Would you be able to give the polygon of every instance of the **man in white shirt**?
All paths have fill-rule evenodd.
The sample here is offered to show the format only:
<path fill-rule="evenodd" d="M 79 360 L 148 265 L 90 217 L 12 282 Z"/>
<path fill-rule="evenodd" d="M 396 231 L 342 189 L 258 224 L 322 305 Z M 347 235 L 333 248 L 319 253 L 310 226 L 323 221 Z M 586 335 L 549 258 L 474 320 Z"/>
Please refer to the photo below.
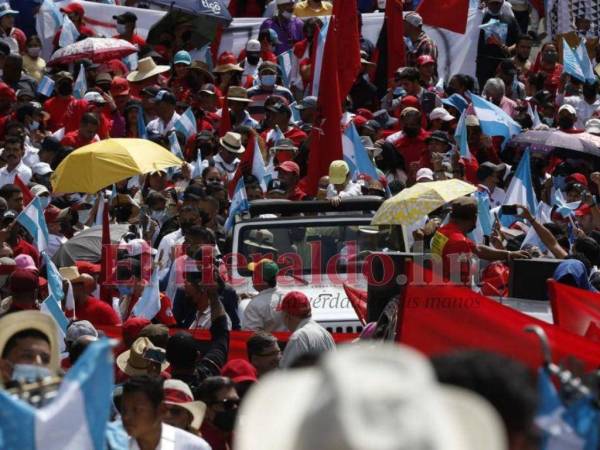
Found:
<path fill-rule="evenodd" d="M 170 131 L 175 130 L 175 123 L 179 120 L 180 116 L 175 110 L 177 100 L 174 94 L 165 89 L 161 89 L 156 95 L 154 99 L 156 103 L 157 118 L 150 121 L 146 127 L 149 137 L 160 136 L 165 136 Z"/>
<path fill-rule="evenodd" d="M 270 332 L 279 331 L 285 331 L 281 312 L 277 311 L 278 304 L 283 295 L 281 290 L 277 286 L 276 278 L 279 271 L 278 265 L 270 259 L 263 259 L 255 263 L 250 263 L 248 269 L 252 271 L 252 275 L 253 287 L 259 292 L 256 296 L 250 300 L 244 311 L 241 325 L 243 330 L 262 331 Z"/>
<path fill-rule="evenodd" d="M 490 207 L 493 208 L 503 205 L 506 196 L 506 192 L 497 186 L 500 178 L 504 172 L 505 169 L 503 165 L 497 165 L 490 162 L 485 162 L 480 165 L 477 171 L 476 176 L 480 183 L 478 186 L 479 190 L 488 194 L 490 201 Z"/>
<path fill-rule="evenodd" d="M 214 156 L 213 160 L 216 166 L 219 170 L 227 175 L 228 181 L 232 180 L 240 162 L 239 156 L 244 153 L 245 149 L 242 145 L 241 136 L 240 134 L 233 132 L 227 132 L 219 141 L 220 146 L 218 154 Z"/>
<path fill-rule="evenodd" d="M 7 136 L 5 142 L 5 146 L 2 152 L 2 157 L 6 162 L 6 166 L 0 169 L 0 187 L 6 184 L 14 184 L 15 176 L 17 174 L 23 183 L 28 184 L 32 176 L 32 170 L 21 161 L 24 154 L 24 142 L 19 136 Z"/>
<path fill-rule="evenodd" d="M 128 448 L 132 450 L 211 450 L 210 445 L 203 439 L 185 431 L 162 422 L 165 412 L 163 383 L 161 378 L 142 376 L 130 378 L 123 386 L 123 394 L 121 402 L 121 410 L 123 426 L 130 437 Z"/>
<path fill-rule="evenodd" d="M 556 105 L 569 105 L 575 108 L 577 119 L 574 125 L 577 129 L 585 129 L 585 124 L 600 107 L 600 98 L 598 98 L 598 83 L 594 82 L 593 84 L 589 83 L 583 84 L 582 93 L 581 95 L 574 95 L 565 97 L 564 94 L 559 92 L 556 97 Z"/>
<path fill-rule="evenodd" d="M 292 333 L 284 350 L 280 364 L 280 368 L 289 368 L 301 358 L 307 356 L 314 357 L 324 352 L 334 350 L 335 346 L 334 340 L 329 332 L 312 319 L 311 305 L 309 299 L 302 293 L 298 291 L 292 291 L 285 295 L 278 308 L 283 314 L 283 320 L 284 324 Z"/>

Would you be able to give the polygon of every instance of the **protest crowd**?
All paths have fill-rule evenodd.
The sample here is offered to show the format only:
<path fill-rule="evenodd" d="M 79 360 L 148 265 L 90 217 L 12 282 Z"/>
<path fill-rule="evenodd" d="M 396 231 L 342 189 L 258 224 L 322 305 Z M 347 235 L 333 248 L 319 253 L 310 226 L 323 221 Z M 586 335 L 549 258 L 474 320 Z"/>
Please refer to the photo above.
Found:
<path fill-rule="evenodd" d="M 600 6 L 592 0 L 132 0 L 6 0 L 0 4 L 0 450 L 70 449 L 213 450 L 468 450 L 599 449 L 600 441 Z"/>

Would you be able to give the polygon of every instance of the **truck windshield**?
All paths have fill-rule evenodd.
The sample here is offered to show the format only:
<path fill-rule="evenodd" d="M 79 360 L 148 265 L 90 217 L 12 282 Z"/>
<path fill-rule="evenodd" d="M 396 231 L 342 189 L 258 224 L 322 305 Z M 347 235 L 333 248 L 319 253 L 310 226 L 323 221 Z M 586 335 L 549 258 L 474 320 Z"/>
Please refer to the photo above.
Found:
<path fill-rule="evenodd" d="M 277 262 L 281 268 L 286 267 L 296 275 L 307 274 L 340 272 L 345 273 L 361 270 L 360 262 L 372 251 L 381 251 L 391 248 L 391 235 L 389 227 L 379 227 L 367 225 L 368 221 L 358 221 L 339 224 L 331 222 L 321 224 L 313 222 L 293 224 L 263 224 L 245 227 L 241 230 L 238 243 L 239 254 L 238 271 L 242 276 L 248 276 L 247 263 L 257 261 L 263 258 L 268 258 Z"/>

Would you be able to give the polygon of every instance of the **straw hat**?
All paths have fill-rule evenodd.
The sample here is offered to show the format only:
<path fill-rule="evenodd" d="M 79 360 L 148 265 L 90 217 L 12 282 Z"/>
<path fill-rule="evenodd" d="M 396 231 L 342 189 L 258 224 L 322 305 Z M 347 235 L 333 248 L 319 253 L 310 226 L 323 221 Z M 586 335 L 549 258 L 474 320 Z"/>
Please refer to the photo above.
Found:
<path fill-rule="evenodd" d="M 216 66 L 213 70 L 214 73 L 223 73 L 231 71 L 235 71 L 242 72 L 245 70 L 238 64 L 226 63 L 228 64 L 224 64 Z"/>
<path fill-rule="evenodd" d="M 232 101 L 246 103 L 252 103 L 252 100 L 248 99 L 247 89 L 237 86 L 230 86 L 227 93 L 227 97 L 228 101 Z"/>
<path fill-rule="evenodd" d="M 242 154 L 245 150 L 241 142 L 241 136 L 239 133 L 231 132 L 227 132 L 219 141 L 220 145 L 224 147 L 228 151 L 237 154 Z"/>
<path fill-rule="evenodd" d="M 71 284 L 84 281 L 77 267 L 78 266 L 68 266 L 59 268 L 59 272 L 62 278 L 71 282 Z"/>
<path fill-rule="evenodd" d="M 159 74 L 166 72 L 170 70 L 170 66 L 166 65 L 157 65 L 151 57 L 147 57 L 139 60 L 138 65 L 138 69 L 129 73 L 127 76 L 127 80 L 130 82 L 139 82 Z"/>
<path fill-rule="evenodd" d="M 149 350 L 162 350 L 158 347 L 154 346 L 148 338 L 144 337 L 139 337 L 132 345 L 130 349 L 120 354 L 117 358 L 116 363 L 120 370 L 130 376 L 147 375 L 152 361 L 144 357 L 144 353 Z M 170 364 L 165 360 L 161 365 L 161 372 L 167 369 Z"/>
<path fill-rule="evenodd" d="M 198 71 L 206 77 L 212 82 L 214 82 L 214 75 L 209 71 L 209 67 L 208 64 L 203 61 L 198 60 L 194 60 L 189 68 L 189 69 Z"/>
<path fill-rule="evenodd" d="M 49 369 L 56 372 L 60 369 L 60 363 L 58 338 L 58 330 L 53 319 L 50 315 L 37 311 L 22 311 L 13 313 L 6 315 L 0 319 L 0 356 L 3 353 L 7 343 L 14 335 L 25 330 L 32 329 L 39 331 L 47 337 L 50 345 L 50 358 Z"/>
<path fill-rule="evenodd" d="M 191 427 L 197 430 L 199 429 L 203 421 L 206 410 L 206 404 L 201 401 L 194 401 L 194 399 L 190 387 L 183 381 L 176 379 L 168 379 L 163 383 L 164 397 L 164 403 L 170 405 L 178 406 L 190 412 L 193 418 L 191 425 Z"/>

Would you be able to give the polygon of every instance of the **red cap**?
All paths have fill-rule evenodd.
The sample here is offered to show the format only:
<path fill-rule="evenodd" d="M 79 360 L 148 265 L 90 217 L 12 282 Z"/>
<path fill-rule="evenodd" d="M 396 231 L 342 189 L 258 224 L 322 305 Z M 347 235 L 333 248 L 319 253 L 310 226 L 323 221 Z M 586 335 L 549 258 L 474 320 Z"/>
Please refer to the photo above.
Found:
<path fill-rule="evenodd" d="M 6 99 L 12 101 L 12 102 L 16 102 L 16 95 L 14 90 L 5 83 L 4 82 L 0 82 L 0 98 Z"/>
<path fill-rule="evenodd" d="M 15 269 L 13 273 L 10 275 L 9 282 L 9 289 L 12 294 L 17 293 L 26 293 L 35 291 L 39 286 L 39 282 L 37 273 L 33 271 L 25 269 Z"/>
<path fill-rule="evenodd" d="M 292 173 L 298 176 L 300 175 L 300 168 L 298 164 L 292 161 L 284 161 L 278 166 L 278 170 L 283 171 L 288 173 Z"/>
<path fill-rule="evenodd" d="M 105 68 L 106 68 L 108 72 L 112 72 L 113 73 L 119 71 L 123 73 L 128 75 L 129 71 L 127 67 L 122 61 L 117 59 L 113 59 L 105 63 Z"/>
<path fill-rule="evenodd" d="M 139 317 L 134 317 L 126 320 L 123 324 L 122 328 L 123 340 L 128 349 L 136 339 L 143 328 L 151 323 L 148 319 L 143 318 Z"/>
<path fill-rule="evenodd" d="M 368 120 L 374 119 L 373 118 L 373 112 L 365 108 L 360 108 L 356 110 L 356 114 L 363 117 Z"/>
<path fill-rule="evenodd" d="M 125 78 L 121 77 L 114 77 L 111 83 L 110 92 L 113 97 L 129 95 L 130 93 L 129 86 L 129 82 Z"/>
<path fill-rule="evenodd" d="M 67 14 L 73 13 L 77 13 L 82 16 L 84 16 L 85 12 L 83 7 L 81 4 L 77 3 L 70 3 L 70 4 L 59 10 Z"/>
<path fill-rule="evenodd" d="M 434 63 L 436 62 L 434 58 L 430 55 L 422 55 L 417 58 L 417 65 L 420 66 L 425 65 L 430 63 Z"/>
<path fill-rule="evenodd" d="M 412 107 L 420 110 L 421 106 L 418 98 L 414 96 L 410 95 L 405 95 L 401 100 L 400 104 L 403 108 Z"/>
<path fill-rule="evenodd" d="M 578 217 L 582 217 L 591 214 L 591 208 L 589 205 L 585 204 L 582 203 L 574 212 L 575 216 Z"/>
<path fill-rule="evenodd" d="M 568 176 L 567 175 L 566 181 L 567 183 L 572 182 L 578 183 L 586 187 L 588 187 L 588 181 L 586 177 L 586 176 L 581 173 L 573 173 Z"/>
<path fill-rule="evenodd" d="M 221 375 L 230 378 L 234 383 L 251 382 L 257 382 L 257 373 L 256 368 L 247 361 L 242 359 L 232 359 L 227 362 L 221 370 Z"/>
<path fill-rule="evenodd" d="M 45 209 L 44 214 L 45 219 L 47 224 L 58 222 L 61 218 L 65 217 L 68 210 L 62 210 L 55 206 L 51 204 Z"/>
<path fill-rule="evenodd" d="M 101 273 L 101 265 L 92 263 L 88 261 L 78 260 L 80 261 L 76 261 L 76 266 L 80 274 L 97 275 Z"/>
<path fill-rule="evenodd" d="M 280 311 L 285 312 L 293 316 L 305 317 L 311 314 L 311 307 L 310 302 L 308 298 L 304 293 L 297 291 L 291 291 L 284 296 L 280 304 L 278 305 L 277 310 Z"/>
<path fill-rule="evenodd" d="M 367 123 L 367 119 L 361 115 L 355 115 L 353 119 L 355 126 L 363 126 Z"/>
<path fill-rule="evenodd" d="M 229 52 L 222 52 L 218 57 L 217 65 L 220 65 L 233 64 L 233 65 L 237 64 L 237 60 L 233 53 Z"/>

